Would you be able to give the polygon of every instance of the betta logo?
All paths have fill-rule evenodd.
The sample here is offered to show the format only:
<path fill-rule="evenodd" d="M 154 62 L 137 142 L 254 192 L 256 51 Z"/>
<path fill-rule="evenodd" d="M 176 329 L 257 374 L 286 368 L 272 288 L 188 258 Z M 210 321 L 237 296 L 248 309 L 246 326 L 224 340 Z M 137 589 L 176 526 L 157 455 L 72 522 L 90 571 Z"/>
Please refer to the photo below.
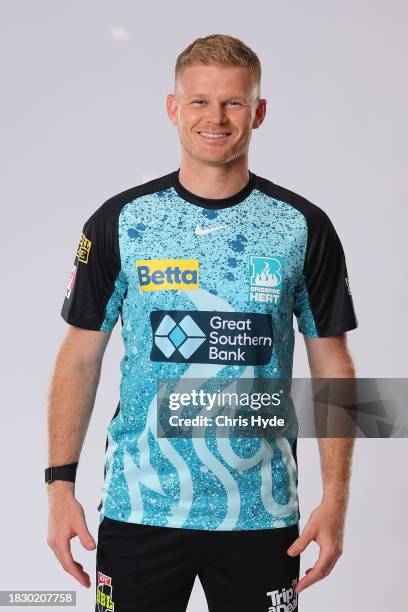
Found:
<path fill-rule="evenodd" d="M 155 260 L 136 260 L 136 270 L 139 283 L 140 291 L 170 290 L 191 289 L 199 289 L 198 281 L 199 261 L 191 259 L 159 259 Z"/>

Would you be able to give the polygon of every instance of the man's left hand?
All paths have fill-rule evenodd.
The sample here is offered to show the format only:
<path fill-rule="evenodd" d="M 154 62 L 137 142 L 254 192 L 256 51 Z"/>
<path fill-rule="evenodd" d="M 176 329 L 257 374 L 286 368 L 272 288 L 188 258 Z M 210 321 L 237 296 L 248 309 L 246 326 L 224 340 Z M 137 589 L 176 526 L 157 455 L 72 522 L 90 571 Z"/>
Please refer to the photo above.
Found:
<path fill-rule="evenodd" d="M 345 511 L 337 504 L 333 502 L 322 502 L 311 514 L 307 523 L 299 536 L 288 549 L 287 553 L 292 556 L 296 556 L 304 551 L 311 541 L 316 541 L 320 548 L 319 558 L 314 566 L 306 570 L 306 574 L 300 581 L 295 589 L 297 593 L 328 576 L 342 553 L 343 549 L 344 526 L 345 520 Z"/>

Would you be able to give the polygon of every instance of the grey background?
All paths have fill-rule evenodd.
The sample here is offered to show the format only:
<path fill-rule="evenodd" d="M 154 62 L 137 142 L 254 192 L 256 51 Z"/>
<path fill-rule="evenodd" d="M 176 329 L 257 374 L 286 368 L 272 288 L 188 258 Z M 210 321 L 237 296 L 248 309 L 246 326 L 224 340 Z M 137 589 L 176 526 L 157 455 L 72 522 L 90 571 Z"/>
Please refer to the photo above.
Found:
<path fill-rule="evenodd" d="M 2 381 L 1 544 L 0 589 L 77 589 L 78 610 L 94 610 L 94 556 L 72 540 L 74 555 L 93 577 L 90 591 L 81 587 L 61 569 L 46 544 L 47 498 L 42 479 L 46 458 L 46 393 L 55 355 L 67 327 L 59 314 L 83 221 L 109 196 L 179 167 L 178 135 L 165 114 L 165 96 L 173 88 L 173 67 L 177 56 L 194 38 L 212 33 L 225 33 L 240 37 L 258 53 L 263 66 L 262 96 L 268 99 L 266 122 L 253 135 L 250 154 L 251 170 L 303 195 L 326 210 L 335 225 L 345 249 L 359 327 L 348 335 L 360 377 L 406 377 L 406 262 L 407 138 L 406 109 L 407 5 L 401 0 L 278 2 L 273 0 L 193 3 L 182 0 L 176 2 L 36 1 L 1 3 L 1 165 L 3 172 L 2 199 Z M 300 595 L 302 612 L 355 610 L 390 609 L 400 612 L 406 608 L 406 440 L 359 440 L 357 444 L 343 556 L 329 577 Z M 85 509 L 89 527 L 96 538 L 106 428 L 117 404 L 122 346 L 118 324 L 105 356 L 102 378 L 78 476 L 77 495 Z M 302 524 L 320 500 L 321 488 L 316 440 L 299 440 L 299 471 Z M 297 331 L 294 376 L 309 376 L 302 338 Z M 201 612 L 207 609 L 200 583 L 196 581 L 188 611 Z M 316 561 L 317 546 L 312 544 L 302 557 L 302 573 Z"/>

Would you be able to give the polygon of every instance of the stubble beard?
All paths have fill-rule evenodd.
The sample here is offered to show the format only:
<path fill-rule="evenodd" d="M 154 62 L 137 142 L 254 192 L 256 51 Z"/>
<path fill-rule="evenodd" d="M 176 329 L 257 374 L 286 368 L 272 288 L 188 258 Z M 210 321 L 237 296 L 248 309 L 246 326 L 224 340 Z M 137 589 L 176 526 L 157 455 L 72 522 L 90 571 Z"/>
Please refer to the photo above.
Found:
<path fill-rule="evenodd" d="M 250 132 L 245 140 L 238 143 L 239 147 L 233 145 L 232 149 L 228 150 L 224 156 L 217 159 L 213 159 L 202 156 L 195 150 L 193 146 L 189 147 L 184 140 L 179 131 L 179 136 L 182 147 L 186 154 L 194 160 L 202 164 L 213 167 L 217 167 L 225 165 L 247 154 L 251 136 Z"/>

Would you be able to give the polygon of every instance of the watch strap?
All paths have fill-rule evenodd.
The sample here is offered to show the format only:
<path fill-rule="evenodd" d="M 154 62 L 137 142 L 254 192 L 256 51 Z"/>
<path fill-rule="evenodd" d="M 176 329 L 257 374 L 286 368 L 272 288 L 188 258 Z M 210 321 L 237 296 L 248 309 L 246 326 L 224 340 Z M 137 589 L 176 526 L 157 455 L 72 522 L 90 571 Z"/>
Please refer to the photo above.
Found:
<path fill-rule="evenodd" d="M 51 466 L 45 469 L 45 482 L 47 483 L 51 482 L 55 480 L 61 480 L 66 481 L 75 482 L 76 477 L 76 473 L 78 462 L 74 463 L 60 466 Z"/>

